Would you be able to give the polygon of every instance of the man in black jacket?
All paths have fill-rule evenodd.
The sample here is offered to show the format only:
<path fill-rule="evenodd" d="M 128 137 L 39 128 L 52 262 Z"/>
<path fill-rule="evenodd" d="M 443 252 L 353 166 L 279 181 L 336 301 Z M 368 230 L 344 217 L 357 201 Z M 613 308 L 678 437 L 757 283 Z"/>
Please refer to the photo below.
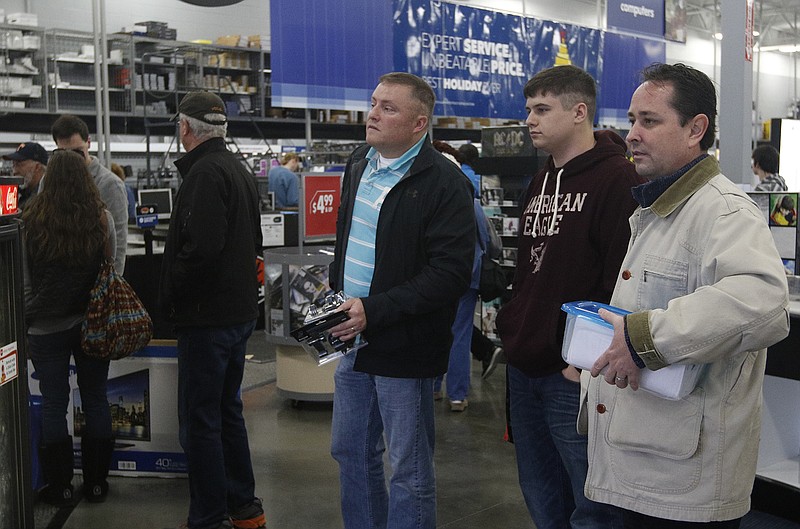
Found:
<path fill-rule="evenodd" d="M 266 527 L 260 499 L 255 497 L 255 485 L 239 390 L 243 376 L 245 348 L 258 316 L 256 259 L 262 244 L 258 195 L 254 180 L 225 145 L 226 123 L 225 105 L 217 95 L 193 91 L 185 96 L 179 106 L 180 139 L 188 154 L 174 162 L 184 179 L 175 201 L 166 242 L 161 277 L 161 297 L 165 312 L 175 325 L 178 341 L 180 442 L 187 456 L 190 489 L 189 528 L 241 527 Z"/>
<path fill-rule="evenodd" d="M 346 528 L 381 527 L 412 528 L 435 528 L 435 509 L 433 379 L 446 371 L 452 338 L 451 328 L 460 296 L 467 290 L 471 277 L 476 231 L 471 184 L 464 174 L 432 147 L 426 134 L 434 106 L 434 92 L 424 80 L 404 72 L 383 75 L 373 94 L 366 130 L 367 145 L 354 150 L 345 170 L 341 205 L 338 213 L 335 257 L 330 269 L 330 286 L 352 297 L 340 307 L 351 317 L 331 331 L 345 341 L 353 339 L 369 342 L 357 351 L 342 358 L 336 372 L 332 434 L 332 454 L 340 466 L 342 516 Z M 392 472 L 387 492 L 383 470 L 384 433 L 387 441 Z"/>

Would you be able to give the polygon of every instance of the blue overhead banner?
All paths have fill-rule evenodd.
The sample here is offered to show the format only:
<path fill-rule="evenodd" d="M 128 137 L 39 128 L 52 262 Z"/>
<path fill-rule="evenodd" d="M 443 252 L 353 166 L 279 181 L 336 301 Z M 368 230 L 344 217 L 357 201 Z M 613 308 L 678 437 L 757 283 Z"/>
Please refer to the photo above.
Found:
<path fill-rule="evenodd" d="M 611 28 L 645 34 L 660 37 L 664 37 L 664 0 L 607 0 L 607 25 Z"/>
<path fill-rule="evenodd" d="M 627 121 L 626 113 L 630 97 L 638 82 L 637 73 L 650 62 L 665 61 L 665 41 L 646 37 L 622 36 L 590 28 L 429 0 L 271 0 L 271 103 L 273 107 L 351 110 L 368 110 L 371 96 L 380 75 L 392 71 L 406 71 L 426 79 L 434 89 L 437 99 L 434 115 L 440 116 L 477 117 L 523 120 L 525 116 L 524 84 L 537 72 L 554 65 L 573 64 L 589 72 L 597 81 L 599 123 L 613 125 Z M 641 6 L 653 0 L 636 3 Z"/>
<path fill-rule="evenodd" d="M 271 61 L 272 107 L 313 108 L 347 110 L 366 110 L 379 76 L 392 70 L 392 35 L 389 23 L 392 19 L 392 8 L 390 0 L 348 0 L 333 2 L 326 0 L 270 0 L 271 41 Z"/>
<path fill-rule="evenodd" d="M 524 17 L 430 0 L 394 0 L 395 7 L 393 21 L 394 69 L 413 73 L 427 80 L 438 96 L 434 115 L 515 119 L 525 119 L 523 88 L 528 79 L 540 70 L 558 64 L 575 64 L 599 79 L 599 51 L 602 42 L 600 30 Z"/>
<path fill-rule="evenodd" d="M 666 62 L 666 41 L 611 33 L 605 33 L 603 50 L 604 64 L 600 82 L 604 89 L 598 94 L 598 119 L 600 123 L 624 128 L 628 121 L 627 112 L 632 94 L 641 82 L 640 73 L 643 68 L 655 62 Z"/>

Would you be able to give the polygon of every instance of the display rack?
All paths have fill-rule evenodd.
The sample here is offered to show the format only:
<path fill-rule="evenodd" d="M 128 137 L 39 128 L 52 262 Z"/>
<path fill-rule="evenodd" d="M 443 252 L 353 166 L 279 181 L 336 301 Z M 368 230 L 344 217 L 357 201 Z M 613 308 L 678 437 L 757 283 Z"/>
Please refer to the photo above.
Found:
<path fill-rule="evenodd" d="M 341 120 L 338 111 L 308 111 L 304 109 L 271 108 L 271 55 L 259 47 L 254 48 L 167 40 L 121 33 L 108 34 L 108 64 L 110 122 L 111 134 L 141 135 L 163 133 L 181 98 L 187 91 L 201 88 L 216 91 L 226 103 L 229 116 L 228 132 L 232 136 L 265 139 L 307 138 L 309 131 L 314 139 L 363 141 L 365 136 L 364 123 L 354 119 Z M 0 111 L 0 130 L 48 134 L 55 116 L 66 112 L 81 115 L 96 115 L 96 91 L 103 88 L 94 81 L 94 34 L 66 29 L 46 29 L 35 27 L 11 26 L 11 30 L 22 33 L 29 43 L 42 40 L 40 49 L 12 50 L 0 49 L 0 58 L 21 54 L 31 58 L 35 71 L 25 83 L 34 87 L 32 93 L 4 95 L 0 89 L 0 107 L 11 108 L 9 112 Z M 433 125 L 434 137 L 441 140 L 466 139 L 478 142 L 480 131 Z M 9 80 L 25 76 L 0 71 L 0 87 L 24 82 Z M 15 119 L 14 114 L 28 112 L 24 120 Z M 150 88 L 143 86 L 146 74 Z M 40 97 L 36 92 L 38 86 L 42 87 Z"/>
<path fill-rule="evenodd" d="M 57 113 L 69 112 L 78 113 L 93 113 L 96 107 L 95 56 L 94 38 L 92 33 L 54 29 L 46 32 L 46 43 L 48 86 L 51 110 Z M 109 104 L 112 115 L 130 113 L 131 109 L 130 84 L 131 58 L 128 40 L 117 36 L 108 36 L 108 56 L 104 61 L 108 69 L 109 88 Z"/>
<path fill-rule="evenodd" d="M 268 54 L 260 49 L 207 45 L 142 37 L 131 37 L 131 52 L 135 62 L 134 94 L 135 106 L 133 114 L 137 116 L 170 116 L 174 114 L 181 97 L 189 91 L 203 89 L 218 93 L 226 103 L 228 115 L 232 119 L 248 115 L 264 117 L 264 100 Z"/>
<path fill-rule="evenodd" d="M 47 99 L 43 91 L 46 78 L 46 73 L 43 48 L 44 44 L 44 32 L 40 28 L 14 25 L 0 25 L 0 111 L 10 110 L 14 112 L 39 111 L 47 108 Z"/>
<path fill-rule="evenodd" d="M 495 341 L 499 341 L 495 326 L 495 319 L 500 307 L 509 297 L 517 260 L 517 247 L 521 201 L 531 177 L 537 172 L 540 163 L 537 151 L 532 144 L 526 126 L 503 126 L 501 127 L 484 127 L 481 132 L 481 157 L 477 160 L 473 169 L 482 176 L 482 194 L 481 198 L 485 213 L 494 226 L 503 243 L 503 248 L 499 261 L 508 278 L 509 288 L 507 294 L 493 300 L 483 300 L 481 307 L 481 330 L 485 336 Z M 493 184 L 486 185 L 487 180 Z"/>

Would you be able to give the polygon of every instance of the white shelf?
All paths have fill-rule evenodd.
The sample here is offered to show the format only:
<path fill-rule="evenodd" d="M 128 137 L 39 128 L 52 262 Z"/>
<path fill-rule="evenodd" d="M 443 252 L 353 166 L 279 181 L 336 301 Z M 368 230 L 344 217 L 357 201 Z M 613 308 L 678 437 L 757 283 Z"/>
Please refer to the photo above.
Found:
<path fill-rule="evenodd" d="M 0 75 L 6 75 L 29 76 L 35 76 L 39 75 L 40 72 L 23 71 L 5 70 L 0 70 Z"/>
<path fill-rule="evenodd" d="M 800 490 L 800 456 L 798 456 L 777 462 L 763 468 L 757 470 L 757 476 L 788 485 Z"/>
<path fill-rule="evenodd" d="M 71 85 L 67 86 L 52 86 L 53 89 L 60 90 L 86 91 L 95 91 L 98 89 L 94 86 Z M 109 92 L 125 92 L 129 90 L 126 88 L 108 88 Z"/>
<path fill-rule="evenodd" d="M 52 61 L 64 63 L 89 64 L 95 64 L 95 59 L 92 57 L 51 57 Z M 124 63 L 115 61 L 114 62 L 106 61 L 107 66 L 122 66 Z"/>

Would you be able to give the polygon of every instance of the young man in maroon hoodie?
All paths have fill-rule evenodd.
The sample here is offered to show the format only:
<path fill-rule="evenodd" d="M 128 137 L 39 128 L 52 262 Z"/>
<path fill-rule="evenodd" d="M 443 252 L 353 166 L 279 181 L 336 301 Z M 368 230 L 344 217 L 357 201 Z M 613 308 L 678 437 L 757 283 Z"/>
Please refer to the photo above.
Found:
<path fill-rule="evenodd" d="M 534 146 L 550 154 L 544 167 L 532 180 L 522 202 L 517 266 L 511 300 L 500 310 L 496 324 L 507 356 L 510 399 L 510 420 L 516 451 L 520 486 L 537 529 L 622 528 L 620 514 L 614 507 L 587 500 L 583 492 L 587 469 L 587 438 L 577 434 L 576 424 L 580 392 L 580 374 L 560 357 L 566 317 L 560 309 L 563 302 L 586 300 L 606 302 L 610 299 L 630 235 L 628 220 L 636 205 L 629 188 L 643 182 L 627 159 L 624 140 L 611 131 L 592 131 L 596 102 L 596 83 L 590 75 L 575 66 L 557 66 L 537 73 L 525 86 L 527 124 Z"/>

